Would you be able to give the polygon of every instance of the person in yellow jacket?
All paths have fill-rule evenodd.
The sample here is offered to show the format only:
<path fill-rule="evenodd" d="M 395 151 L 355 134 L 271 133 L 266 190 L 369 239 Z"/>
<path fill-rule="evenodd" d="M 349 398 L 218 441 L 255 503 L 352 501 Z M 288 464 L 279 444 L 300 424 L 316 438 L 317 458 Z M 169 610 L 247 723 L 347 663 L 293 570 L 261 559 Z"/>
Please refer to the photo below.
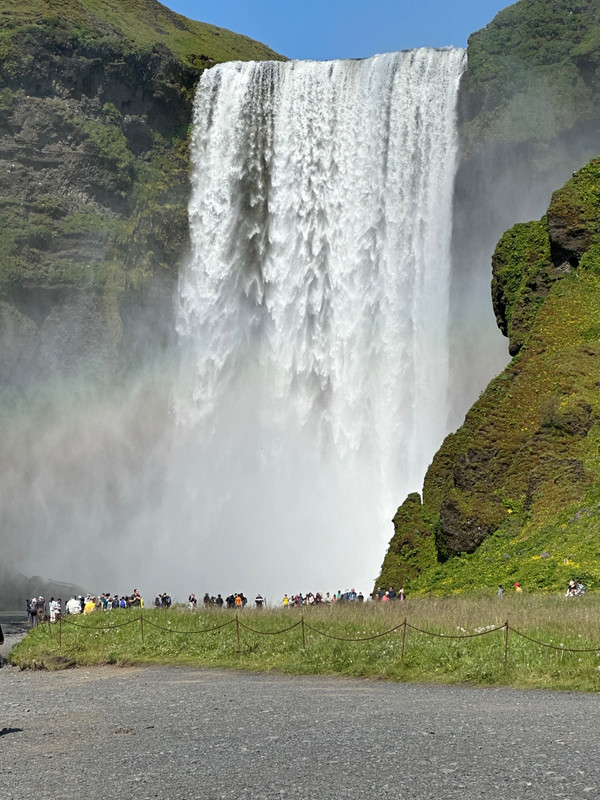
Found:
<path fill-rule="evenodd" d="M 88 615 L 95 611 L 96 606 L 95 605 L 95 597 L 88 597 L 84 607 L 84 612 L 83 610 L 84 615 Z"/>

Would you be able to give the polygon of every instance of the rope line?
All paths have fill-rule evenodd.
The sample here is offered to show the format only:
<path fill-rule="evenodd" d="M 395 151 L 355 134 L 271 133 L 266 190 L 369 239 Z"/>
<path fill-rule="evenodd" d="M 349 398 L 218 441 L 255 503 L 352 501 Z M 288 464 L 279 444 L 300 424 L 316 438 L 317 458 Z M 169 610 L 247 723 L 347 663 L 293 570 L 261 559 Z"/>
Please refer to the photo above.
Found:
<path fill-rule="evenodd" d="M 531 642 L 547 648 L 562 652 L 583 653 L 589 653 L 600 652 L 600 647 L 592 648 L 569 648 L 562 646 L 558 646 L 543 642 L 532 638 L 519 631 L 511 626 L 509 626 L 508 629 L 519 636 Z"/>
<path fill-rule="evenodd" d="M 439 633 L 424 630 L 407 623 L 407 627 L 415 631 L 431 636 L 449 639 L 468 639 L 482 636 L 502 630 L 505 630 L 505 625 L 500 626 L 480 632 L 472 634 L 465 634 L 455 635 Z"/>
<path fill-rule="evenodd" d="M 285 629 L 277 631 L 260 631 L 244 624 L 243 622 L 239 621 L 239 627 L 243 628 L 254 633 L 262 635 L 277 635 L 285 633 L 297 627 L 302 624 L 302 619 L 296 623 Z"/>
<path fill-rule="evenodd" d="M 558 652 L 581 653 L 600 653 L 600 646 L 589 648 L 576 648 L 560 646 L 541 641 L 527 635 L 506 623 L 486 630 L 471 634 L 446 634 L 425 630 L 408 623 L 406 619 L 401 623 L 386 631 L 368 636 L 358 637 L 343 637 L 334 635 L 318 629 L 307 623 L 304 617 L 288 627 L 277 631 L 262 631 L 252 627 L 239 620 L 238 616 L 213 627 L 197 630 L 178 630 L 157 624 L 141 614 L 125 622 L 100 625 L 83 624 L 81 616 L 71 620 L 61 616 L 60 624 L 70 625 L 79 631 L 90 630 L 100 630 L 107 631 L 138 623 L 142 625 L 142 642 L 144 622 L 156 629 L 175 634 L 189 635 L 211 633 L 236 624 L 239 639 L 239 627 L 255 634 L 271 636 L 281 635 L 301 626 L 303 630 L 302 638 L 304 647 L 304 629 L 306 628 L 316 634 L 332 640 L 344 642 L 368 642 L 387 636 L 403 628 L 405 638 L 408 629 L 432 637 L 457 640 L 475 638 L 502 631 L 506 632 L 505 657 L 505 671 L 508 652 L 508 634 L 511 632 L 532 643 Z M 404 659 L 404 638 L 402 656 Z"/>
<path fill-rule="evenodd" d="M 339 641 L 356 642 L 369 641 L 386 636 L 404 627 L 404 622 L 387 631 L 367 637 L 353 638 L 338 637 L 324 632 L 317 629 L 305 622 L 305 627 L 318 634 L 327 638 Z"/>
<path fill-rule="evenodd" d="M 235 623 L 234 619 L 214 627 L 192 631 L 182 631 L 158 625 L 145 617 L 143 622 L 153 627 L 170 633 L 190 635 L 197 634 L 207 633 L 219 630 Z"/>

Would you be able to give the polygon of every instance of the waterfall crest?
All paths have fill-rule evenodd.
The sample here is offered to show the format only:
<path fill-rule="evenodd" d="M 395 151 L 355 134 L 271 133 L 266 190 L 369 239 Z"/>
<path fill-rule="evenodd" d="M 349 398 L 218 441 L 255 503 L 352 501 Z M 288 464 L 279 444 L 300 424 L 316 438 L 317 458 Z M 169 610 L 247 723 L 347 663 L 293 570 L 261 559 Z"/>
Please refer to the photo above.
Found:
<path fill-rule="evenodd" d="M 425 470 L 447 431 L 449 258 L 456 151 L 455 100 L 465 59 L 464 51 L 423 49 L 346 62 L 228 63 L 205 72 L 196 97 L 193 140 L 193 188 L 189 208 L 193 254 L 181 278 L 178 328 L 184 368 L 172 400 L 179 434 L 176 483 L 180 490 L 180 524 L 200 540 L 207 574 L 214 576 L 214 590 L 252 587 L 263 592 L 346 589 L 351 583 L 369 592 L 393 529 L 389 521 L 407 492 L 420 490 Z"/>

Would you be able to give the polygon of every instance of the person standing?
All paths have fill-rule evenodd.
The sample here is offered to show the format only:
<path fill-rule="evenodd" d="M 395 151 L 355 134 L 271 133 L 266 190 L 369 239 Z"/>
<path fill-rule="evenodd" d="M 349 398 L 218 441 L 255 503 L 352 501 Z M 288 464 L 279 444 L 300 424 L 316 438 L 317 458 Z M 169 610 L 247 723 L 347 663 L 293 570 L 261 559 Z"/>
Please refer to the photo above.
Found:
<path fill-rule="evenodd" d="M 47 617 L 45 603 L 43 596 L 39 596 L 36 602 L 36 623 L 45 622 Z"/>
<path fill-rule="evenodd" d="M 86 616 L 96 611 L 96 605 L 95 600 L 97 599 L 93 596 L 88 596 L 88 599 L 86 601 L 83 613 Z"/>
<path fill-rule="evenodd" d="M 498 585 L 497 595 L 498 599 L 502 599 L 503 598 L 504 592 L 503 585 Z"/>
<path fill-rule="evenodd" d="M 27 604 L 27 607 L 29 618 L 31 628 L 35 626 L 36 618 L 36 604 L 37 602 L 34 596 Z"/>
<path fill-rule="evenodd" d="M 67 601 L 66 606 L 66 610 L 69 615 L 78 615 L 81 613 L 81 609 L 80 602 L 74 594 L 73 597 Z"/>

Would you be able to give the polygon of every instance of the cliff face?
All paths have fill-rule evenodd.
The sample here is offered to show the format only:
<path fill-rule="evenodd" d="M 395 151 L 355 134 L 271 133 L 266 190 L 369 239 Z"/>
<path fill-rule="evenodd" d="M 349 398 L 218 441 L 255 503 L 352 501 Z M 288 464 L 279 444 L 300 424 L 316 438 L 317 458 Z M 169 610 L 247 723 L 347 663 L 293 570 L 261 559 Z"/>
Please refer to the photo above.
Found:
<path fill-rule="evenodd" d="M 551 193 L 600 151 L 600 7 L 597 0 L 523 0 L 504 10 L 484 29 L 469 38 L 468 65 L 461 87 L 459 107 L 461 158 L 456 184 L 453 256 L 455 310 L 478 304 L 487 308 L 490 275 L 485 268 L 493 252 L 492 299 L 497 325 L 508 340 L 511 363 L 491 383 L 466 416 L 464 424 L 443 443 L 426 476 L 422 498 L 411 494 L 394 518 L 395 531 L 377 583 L 410 583 L 413 588 L 443 590 L 527 579 L 534 586 L 559 586 L 575 570 L 591 582 L 600 580 L 594 548 L 597 507 L 597 388 L 597 277 L 594 264 L 598 226 L 598 163 L 593 160 L 559 191 Z M 501 370 L 486 337 L 472 332 L 458 315 L 451 323 L 455 333 L 454 370 L 464 385 L 453 386 L 456 396 L 476 392 L 469 375 L 494 374 Z M 540 222 L 526 222 L 547 210 Z"/>
<path fill-rule="evenodd" d="M 280 58 L 263 45 L 221 29 L 184 19 L 152 0 L 134 0 L 116 5 L 106 0 L 24 0 L 20 3 L 4 2 L 0 15 L 0 378 L 3 400 L 18 397 L 33 377 L 76 375 L 102 381 L 166 346 L 172 334 L 171 299 L 178 268 L 187 248 L 188 138 L 194 88 L 202 69 L 214 62 L 234 58 Z"/>
<path fill-rule="evenodd" d="M 598 448 L 600 440 L 600 244 L 600 158 L 579 171 L 562 189 L 554 193 L 546 215 L 538 222 L 516 225 L 501 238 L 493 258 L 493 296 L 498 322 L 509 337 L 514 358 L 469 411 L 462 427 L 446 439 L 426 475 L 422 500 L 410 495 L 395 517 L 396 533 L 384 563 L 380 583 L 412 582 L 413 588 L 452 589 L 519 581 L 531 587 L 558 588 L 576 573 L 592 586 L 600 581 L 600 567 L 597 557 L 600 487 Z"/>
<path fill-rule="evenodd" d="M 552 192 L 600 151 L 600 7 L 597 0 L 523 0 L 505 9 L 484 29 L 470 36 L 468 47 L 468 67 L 462 82 L 459 100 L 461 158 L 456 183 L 453 257 L 454 363 L 460 383 L 454 387 L 456 396 L 474 401 L 480 389 L 476 376 L 496 374 L 506 363 L 502 342 L 494 332 L 489 303 L 489 262 L 497 241 L 505 230 L 516 223 L 538 218 L 545 210 Z M 461 310 L 466 306 L 483 308 L 477 335 Z M 461 422 L 464 404 L 453 418 L 456 425 Z M 487 335 L 480 333 L 488 325 Z"/>

